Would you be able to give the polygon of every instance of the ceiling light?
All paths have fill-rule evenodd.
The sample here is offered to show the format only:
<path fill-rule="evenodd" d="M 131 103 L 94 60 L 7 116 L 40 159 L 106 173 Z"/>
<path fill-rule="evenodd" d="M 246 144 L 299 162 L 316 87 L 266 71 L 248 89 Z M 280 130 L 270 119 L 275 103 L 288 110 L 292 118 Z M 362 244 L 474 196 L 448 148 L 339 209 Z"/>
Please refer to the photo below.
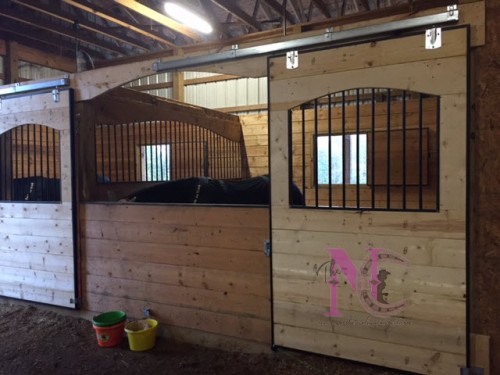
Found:
<path fill-rule="evenodd" d="M 212 26 L 206 21 L 202 18 L 194 13 L 174 3 L 166 2 L 164 5 L 165 12 L 172 18 L 188 27 L 206 34 L 210 34 L 213 30 Z"/>

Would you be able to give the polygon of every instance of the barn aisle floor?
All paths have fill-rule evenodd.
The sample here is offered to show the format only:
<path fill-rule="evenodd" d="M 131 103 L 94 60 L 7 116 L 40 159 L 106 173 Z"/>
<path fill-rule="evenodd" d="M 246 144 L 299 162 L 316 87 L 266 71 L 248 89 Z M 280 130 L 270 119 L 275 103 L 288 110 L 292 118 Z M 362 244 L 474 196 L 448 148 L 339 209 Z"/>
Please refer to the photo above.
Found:
<path fill-rule="evenodd" d="M 164 338 L 158 338 L 155 347 L 147 352 L 133 352 L 129 350 L 126 338 L 118 348 L 98 348 L 91 322 L 85 319 L 60 313 L 43 306 L 0 297 L 0 374 L 12 375 L 45 374 L 87 374 L 92 375 L 111 374 L 235 374 L 279 374 L 285 375 L 304 374 L 369 375 L 395 375 L 403 373 L 335 359 L 285 350 L 269 354 L 252 354 L 234 353 L 174 342 Z"/>

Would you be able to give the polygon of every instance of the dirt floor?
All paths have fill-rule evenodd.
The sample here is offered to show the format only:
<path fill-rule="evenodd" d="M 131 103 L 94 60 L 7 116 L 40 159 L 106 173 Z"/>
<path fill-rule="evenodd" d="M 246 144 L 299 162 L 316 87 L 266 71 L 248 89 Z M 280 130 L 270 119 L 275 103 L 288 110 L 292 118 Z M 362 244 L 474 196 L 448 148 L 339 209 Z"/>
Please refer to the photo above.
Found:
<path fill-rule="evenodd" d="M 146 352 L 131 352 L 126 338 L 119 347 L 109 348 L 99 347 L 90 321 L 54 311 L 44 306 L 8 299 L 0 298 L 0 374 L 12 375 L 47 374 L 88 374 L 92 375 L 133 374 L 242 374 L 278 374 L 282 375 L 307 374 L 368 375 L 395 375 L 403 372 L 388 370 L 331 358 L 282 349 L 268 354 L 248 354 L 223 351 L 174 342 L 164 338 L 158 337 L 154 348 Z"/>

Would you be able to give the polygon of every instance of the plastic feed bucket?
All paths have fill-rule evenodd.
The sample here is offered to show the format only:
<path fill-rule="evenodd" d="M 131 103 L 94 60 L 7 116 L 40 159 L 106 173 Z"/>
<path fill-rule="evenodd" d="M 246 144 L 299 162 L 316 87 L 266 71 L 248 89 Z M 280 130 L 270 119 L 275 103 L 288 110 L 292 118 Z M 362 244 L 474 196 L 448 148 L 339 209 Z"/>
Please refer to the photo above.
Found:
<path fill-rule="evenodd" d="M 109 311 L 94 317 L 92 321 L 93 325 L 97 327 L 110 327 L 116 325 L 125 321 L 126 319 L 126 313 L 123 311 Z"/>
<path fill-rule="evenodd" d="M 145 319 L 129 322 L 125 327 L 125 332 L 127 333 L 129 344 L 130 349 L 133 351 L 143 351 L 148 350 L 154 347 L 155 343 L 157 326 L 158 326 L 158 322 L 153 319 Z"/>
<path fill-rule="evenodd" d="M 104 327 L 99 327 L 94 324 L 93 327 L 96 333 L 98 345 L 102 347 L 113 347 L 119 345 L 123 339 L 124 333 L 125 321 L 112 326 Z"/>

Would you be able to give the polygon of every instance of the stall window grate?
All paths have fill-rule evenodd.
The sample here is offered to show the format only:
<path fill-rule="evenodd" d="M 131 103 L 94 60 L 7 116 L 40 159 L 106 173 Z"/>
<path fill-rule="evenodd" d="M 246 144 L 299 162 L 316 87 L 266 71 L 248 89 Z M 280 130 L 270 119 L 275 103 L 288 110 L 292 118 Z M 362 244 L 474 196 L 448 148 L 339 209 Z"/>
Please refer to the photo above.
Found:
<path fill-rule="evenodd" d="M 167 181 L 193 177 L 205 176 L 220 179 L 242 179 L 241 147 L 240 143 L 226 138 L 209 130 L 187 123 L 176 121 L 147 121 L 122 124 L 95 124 L 95 140 L 97 180 L 100 183 L 127 182 L 146 182 Z"/>
<path fill-rule="evenodd" d="M 61 202 L 60 162 L 60 135 L 59 131 L 46 126 L 35 124 L 27 124 L 12 129 L 0 135 L 0 200 L 16 202 Z"/>
<path fill-rule="evenodd" d="M 330 94 L 303 104 L 289 111 L 290 149 L 290 183 L 302 188 L 305 199 L 305 207 L 335 209 L 413 211 L 439 211 L 439 97 L 410 91 L 381 88 L 358 88 Z"/>

